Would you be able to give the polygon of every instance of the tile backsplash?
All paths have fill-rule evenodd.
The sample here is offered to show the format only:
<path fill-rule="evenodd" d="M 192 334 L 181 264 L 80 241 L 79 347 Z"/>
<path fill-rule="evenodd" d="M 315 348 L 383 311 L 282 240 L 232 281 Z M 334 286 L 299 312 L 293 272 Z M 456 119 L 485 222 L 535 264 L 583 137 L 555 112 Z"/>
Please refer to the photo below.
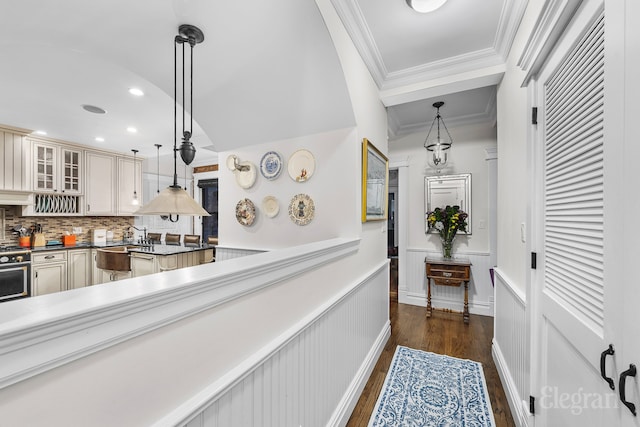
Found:
<path fill-rule="evenodd" d="M 42 225 L 45 240 L 60 240 L 67 230 L 71 234 L 74 227 L 82 227 L 82 233 L 76 235 L 76 242 L 91 242 L 91 231 L 94 229 L 104 229 L 113 231 L 114 235 L 114 240 L 123 240 L 123 235 L 125 230 L 134 223 L 134 217 L 111 216 L 101 217 L 71 216 L 59 216 L 25 217 L 17 214 L 15 206 L 0 206 L 0 209 L 4 209 L 5 215 L 4 226 L 4 239 L 1 238 L 3 234 L 0 234 L 0 245 L 18 245 L 18 236 L 12 233 L 12 229 L 17 225 L 21 225 L 26 228 L 38 224 Z"/>

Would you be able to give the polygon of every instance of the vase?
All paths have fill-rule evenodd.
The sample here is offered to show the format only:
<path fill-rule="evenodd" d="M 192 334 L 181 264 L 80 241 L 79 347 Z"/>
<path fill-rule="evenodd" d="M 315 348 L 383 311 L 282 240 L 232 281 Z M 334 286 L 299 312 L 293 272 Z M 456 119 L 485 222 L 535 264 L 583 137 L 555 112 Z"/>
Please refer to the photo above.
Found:
<path fill-rule="evenodd" d="M 441 239 L 442 245 L 442 250 L 443 258 L 446 259 L 451 259 L 452 257 L 452 252 L 453 240 L 451 240 Z"/>

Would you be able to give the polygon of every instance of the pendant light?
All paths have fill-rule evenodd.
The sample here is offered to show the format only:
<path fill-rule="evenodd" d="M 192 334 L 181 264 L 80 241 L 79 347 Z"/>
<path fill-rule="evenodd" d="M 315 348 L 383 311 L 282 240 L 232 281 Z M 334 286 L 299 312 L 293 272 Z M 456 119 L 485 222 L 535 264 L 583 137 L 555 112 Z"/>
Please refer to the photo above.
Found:
<path fill-rule="evenodd" d="M 179 27 L 179 33 L 174 39 L 174 145 L 173 149 L 174 161 L 174 175 L 173 184 L 160 192 L 154 199 L 137 211 L 135 215 L 168 215 L 171 222 L 178 222 L 179 215 L 196 216 L 208 216 L 211 215 L 191 197 L 183 188 L 178 185 L 177 172 L 177 152 L 180 151 L 181 157 L 186 164 L 191 164 L 195 155 L 195 149 L 190 140 L 192 134 L 193 124 L 193 47 L 204 40 L 204 36 L 201 30 L 194 26 L 186 24 Z M 183 45 L 182 65 L 183 91 L 183 137 L 180 149 L 177 148 L 177 106 L 178 102 L 177 95 L 177 44 Z M 185 63 L 184 44 L 189 43 L 191 50 L 190 75 L 191 128 L 188 132 L 185 128 L 184 93 Z"/>
<path fill-rule="evenodd" d="M 139 205 L 138 195 L 137 195 L 136 174 L 136 165 L 137 165 L 136 161 L 136 157 L 137 153 L 139 150 L 135 149 L 130 150 L 133 152 L 134 158 L 133 162 L 134 170 L 133 188 L 134 188 L 133 192 L 133 196 L 132 205 L 136 205 L 135 206 Z"/>
<path fill-rule="evenodd" d="M 162 145 L 160 144 L 154 144 L 157 149 L 157 191 L 158 195 L 160 193 L 159 184 L 159 150 Z"/>
<path fill-rule="evenodd" d="M 424 146 L 427 151 L 427 160 L 430 166 L 440 173 L 446 164 L 448 159 L 447 151 L 451 148 L 453 141 L 449 132 L 440 114 L 439 109 L 444 105 L 444 101 L 434 102 L 433 106 L 437 111 L 436 115 L 432 123 L 424 143 Z M 435 124 L 437 127 L 437 134 L 434 139 L 430 139 L 431 133 Z M 440 130 L 441 124 L 446 132 L 447 137 L 442 138 Z"/>

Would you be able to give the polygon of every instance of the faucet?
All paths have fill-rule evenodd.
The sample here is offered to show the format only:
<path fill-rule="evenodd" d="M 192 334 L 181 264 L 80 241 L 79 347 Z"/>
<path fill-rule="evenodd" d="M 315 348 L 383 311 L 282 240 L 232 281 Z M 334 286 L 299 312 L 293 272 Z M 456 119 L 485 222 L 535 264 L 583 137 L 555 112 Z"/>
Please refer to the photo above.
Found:
<path fill-rule="evenodd" d="M 131 225 L 131 227 L 138 231 L 143 231 L 144 235 L 144 239 L 143 239 L 146 243 L 147 239 L 147 227 L 145 226 L 141 229 L 136 227 L 133 225 Z"/>

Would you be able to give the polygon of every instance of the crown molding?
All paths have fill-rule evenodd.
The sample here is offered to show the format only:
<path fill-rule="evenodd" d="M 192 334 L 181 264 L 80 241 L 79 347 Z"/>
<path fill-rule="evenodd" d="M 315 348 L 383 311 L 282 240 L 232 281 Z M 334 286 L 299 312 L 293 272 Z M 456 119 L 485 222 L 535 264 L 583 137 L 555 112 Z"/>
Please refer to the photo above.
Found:
<path fill-rule="evenodd" d="M 578 7 L 580 6 L 582 0 L 546 0 L 536 22 L 529 38 L 526 43 L 521 56 L 517 64 L 522 70 L 528 72 L 522 85 L 526 86 L 530 80 L 536 76 L 546 58 L 570 21 Z"/>
<path fill-rule="evenodd" d="M 494 43 L 494 50 L 502 57 L 505 62 L 508 57 L 509 53 L 515 39 L 519 27 L 526 10 L 528 4 L 528 0 L 511 0 L 504 3 L 498 26 Z"/>

